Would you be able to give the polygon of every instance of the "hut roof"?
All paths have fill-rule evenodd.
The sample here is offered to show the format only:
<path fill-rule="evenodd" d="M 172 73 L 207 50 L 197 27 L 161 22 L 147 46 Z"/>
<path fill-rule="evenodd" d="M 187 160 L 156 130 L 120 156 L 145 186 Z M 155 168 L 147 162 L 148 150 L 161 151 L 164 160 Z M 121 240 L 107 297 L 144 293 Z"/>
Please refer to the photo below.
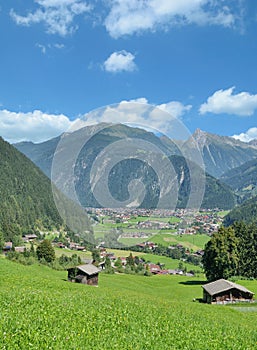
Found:
<path fill-rule="evenodd" d="M 92 264 L 86 264 L 82 265 L 76 266 L 78 267 L 76 268 L 82 271 L 88 275 L 91 275 L 99 273 L 100 271 L 97 267 Z"/>
<path fill-rule="evenodd" d="M 221 292 L 227 291 L 233 288 L 234 288 L 243 292 L 245 292 L 254 295 L 254 293 L 245 288 L 245 287 L 227 280 L 223 279 L 219 279 L 219 280 L 203 285 L 202 287 L 208 294 L 212 296 Z"/>

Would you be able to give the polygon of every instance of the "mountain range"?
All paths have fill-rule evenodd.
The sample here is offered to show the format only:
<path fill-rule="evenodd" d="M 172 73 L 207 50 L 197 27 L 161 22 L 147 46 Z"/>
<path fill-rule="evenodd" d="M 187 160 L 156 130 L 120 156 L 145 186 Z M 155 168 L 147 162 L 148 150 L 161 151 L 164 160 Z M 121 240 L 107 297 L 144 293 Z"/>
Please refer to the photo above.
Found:
<path fill-rule="evenodd" d="M 67 224 L 76 232 L 87 231 L 90 236 L 90 225 L 83 210 L 67 197 L 69 188 L 74 185 L 77 197 L 83 206 L 101 207 L 101 196 L 106 196 L 100 185 L 100 199 L 95 195 L 94 186 L 97 186 L 99 177 L 107 175 L 106 184 L 115 203 L 130 203 L 131 197 L 138 194 L 141 202 L 136 202 L 136 207 L 152 208 L 157 207 L 161 192 L 177 185 L 177 193 L 171 191 L 170 193 L 176 195 L 176 208 L 186 208 L 195 189 L 191 178 L 206 179 L 202 202 L 202 208 L 234 209 L 225 217 L 225 224 L 230 224 L 237 220 L 254 221 L 257 214 L 257 197 L 253 197 L 257 192 L 257 142 L 244 143 L 229 137 L 220 136 L 197 130 L 192 137 L 184 142 L 178 142 L 163 136 L 158 136 L 148 131 L 119 124 L 102 124 L 81 129 L 38 144 L 30 142 L 23 142 L 12 146 L 0 137 L 0 191 L 1 195 L 0 210 L 0 230 L 6 233 L 6 239 L 11 239 L 15 235 L 37 228 L 49 228 Z M 197 164 L 183 156 L 190 148 L 201 153 L 207 173 Z M 51 186 L 52 167 L 56 158 L 64 149 L 64 156 L 54 178 L 56 184 L 65 194 Z M 106 173 L 106 165 L 113 157 L 114 145 L 118 145 L 118 157 Z M 77 143 L 85 140 L 86 134 L 86 142 L 80 147 L 74 165 L 72 155 Z M 171 167 L 159 166 L 158 160 L 168 159 Z M 64 205 L 57 210 L 53 196 Z M 125 139 L 130 145 L 128 151 L 122 143 Z M 133 155 L 129 156 L 125 153 L 132 150 Z M 94 166 L 98 160 L 98 165 L 94 173 Z M 212 174 L 216 174 L 219 179 L 215 178 Z M 61 217 L 65 217 L 66 223 Z"/>
<path fill-rule="evenodd" d="M 129 183 L 134 179 L 144 184 L 144 192 L 141 197 L 140 206 L 147 208 L 156 207 L 161 189 L 158 183 L 158 169 L 154 169 L 143 162 L 139 155 L 146 150 L 140 149 L 140 141 L 147 145 L 147 156 L 151 163 L 156 155 L 160 158 L 166 155 L 171 163 L 177 181 L 179 185 L 177 203 L 177 207 L 186 207 L 188 202 L 192 184 L 192 172 L 197 172 L 201 178 L 202 169 L 191 161 L 186 160 L 183 156 L 191 146 L 198 147 L 198 143 L 202 145 L 201 150 L 206 155 L 203 139 L 200 135 L 205 134 L 205 143 L 207 139 L 205 133 L 197 131 L 197 144 L 193 144 L 190 139 L 183 144 L 176 142 L 165 137 L 159 137 L 148 131 L 119 124 L 101 125 L 96 133 L 94 127 L 87 127 L 65 135 L 66 143 L 70 149 L 81 139 L 89 137 L 86 144 L 82 147 L 74 164 L 70 164 L 71 152 L 67 151 L 58 175 L 57 182 L 58 187 L 58 178 L 62 179 L 59 183 L 59 188 L 66 191 L 74 183 L 79 200 L 83 206 L 98 207 L 102 205 L 95 196 L 90 185 L 93 162 L 104 152 L 117 142 L 124 140 L 133 140 L 131 144 L 135 145 L 134 156 L 121 159 L 109 172 L 108 187 L 115 203 L 123 203 L 130 200 Z M 49 177 L 51 176 L 51 168 L 55 152 L 62 139 L 59 137 L 39 144 L 28 142 L 19 143 L 14 146 L 27 156 Z M 210 208 L 220 207 L 224 209 L 231 209 L 236 203 L 234 194 L 229 187 L 209 174 L 206 174 L 206 186 L 201 207 Z M 107 160 L 111 156 L 107 154 L 102 164 Z M 74 171 L 71 175 L 69 170 L 72 166 Z M 229 149 L 230 156 L 234 156 L 233 152 Z M 170 182 L 174 180 L 171 175 Z M 100 193 L 104 198 L 104 192 Z M 221 160 L 225 157 L 225 152 Z"/>

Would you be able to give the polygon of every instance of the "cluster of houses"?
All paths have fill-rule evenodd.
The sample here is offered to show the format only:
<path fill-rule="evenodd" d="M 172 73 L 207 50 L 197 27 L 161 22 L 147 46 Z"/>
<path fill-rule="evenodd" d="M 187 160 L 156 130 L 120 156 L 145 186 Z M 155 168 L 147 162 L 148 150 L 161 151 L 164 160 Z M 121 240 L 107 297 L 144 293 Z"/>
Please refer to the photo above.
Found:
<path fill-rule="evenodd" d="M 162 209 L 123 209 L 101 208 L 88 208 L 88 212 L 93 213 L 94 217 L 97 217 L 99 222 L 104 223 L 110 223 L 114 224 L 125 223 L 129 224 L 128 228 L 139 230 L 176 230 L 176 233 L 180 235 L 185 234 L 192 234 L 202 233 L 210 235 L 217 231 L 221 224 L 223 219 L 219 214 L 219 209 L 196 211 L 188 209 L 179 209 L 174 211 Z M 157 218 L 169 218 L 171 217 L 175 217 L 180 220 L 174 223 L 162 221 Z M 129 219 L 135 219 L 138 217 L 143 217 L 150 219 L 136 222 L 130 222 Z M 152 219 L 156 217 L 156 220 Z"/>
<path fill-rule="evenodd" d="M 32 242 L 38 238 L 37 235 L 33 234 L 27 234 L 22 237 L 22 241 L 23 241 L 25 245 L 25 243 L 29 243 Z M 5 242 L 3 246 L 3 252 L 6 253 L 12 250 L 13 248 L 13 243 L 10 241 L 6 242 Z M 19 245 L 21 246 L 16 246 L 14 247 L 14 251 L 21 253 L 25 252 L 26 250 L 26 246 L 24 245 Z"/>
<path fill-rule="evenodd" d="M 118 239 L 123 238 L 134 238 L 147 239 L 149 238 L 149 234 L 148 234 L 144 232 L 136 232 L 138 231 L 134 232 L 124 233 L 120 234 L 120 235 Z"/>
<path fill-rule="evenodd" d="M 149 248 L 147 249 L 151 250 L 155 250 L 153 249 L 156 248 L 158 245 L 156 243 L 149 241 L 145 241 L 147 242 L 144 242 L 136 244 L 136 248 L 137 247 L 141 249 Z"/>
<path fill-rule="evenodd" d="M 53 242 L 53 245 L 57 247 L 57 248 L 68 249 L 79 251 L 86 251 L 86 247 L 78 243 L 70 241 L 67 238 L 67 245 L 62 242 Z M 23 240 L 24 244 L 25 245 L 15 246 L 13 250 L 18 252 L 23 253 L 26 249 L 25 243 L 31 243 L 39 239 L 37 235 L 35 234 L 27 234 L 22 237 L 22 242 Z M 13 243 L 10 241 L 4 243 L 3 250 L 5 253 L 12 250 L 13 248 Z"/>

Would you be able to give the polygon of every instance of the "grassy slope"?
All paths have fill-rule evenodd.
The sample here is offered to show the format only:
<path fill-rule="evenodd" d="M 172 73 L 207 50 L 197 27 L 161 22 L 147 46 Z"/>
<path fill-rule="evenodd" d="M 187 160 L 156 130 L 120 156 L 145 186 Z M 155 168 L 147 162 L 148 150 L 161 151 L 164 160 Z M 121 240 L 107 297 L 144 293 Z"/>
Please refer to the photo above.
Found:
<path fill-rule="evenodd" d="M 100 275 L 100 282 L 97 288 L 66 282 L 66 273 L 54 271 L 46 267 L 33 266 L 25 267 L 0 258 L 1 287 L 0 292 L 0 349 L 32 349 L 93 349 L 130 349 L 147 350 L 151 349 L 216 350 L 224 349 L 237 350 L 255 349 L 257 344 L 256 313 L 243 313 L 230 307 L 206 305 L 192 302 L 192 298 L 201 296 L 201 281 L 196 278 L 189 280 L 185 277 L 157 276 L 148 278 L 139 276 L 115 275 Z M 247 286 L 257 293 L 257 282 L 248 280 Z"/>

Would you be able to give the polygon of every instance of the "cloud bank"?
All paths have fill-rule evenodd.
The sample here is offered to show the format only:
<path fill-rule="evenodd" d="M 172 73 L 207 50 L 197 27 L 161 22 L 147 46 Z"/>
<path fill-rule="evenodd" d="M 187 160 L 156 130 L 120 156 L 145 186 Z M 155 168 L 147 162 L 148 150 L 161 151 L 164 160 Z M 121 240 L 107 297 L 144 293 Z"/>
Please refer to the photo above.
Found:
<path fill-rule="evenodd" d="M 148 130 L 152 128 L 163 133 L 169 133 L 172 129 L 172 121 L 179 119 L 187 112 L 191 109 L 191 105 L 186 106 L 177 101 L 173 101 L 157 106 L 152 106 L 152 110 L 150 114 L 144 115 L 145 111 L 149 110 L 149 105 L 146 98 L 140 98 L 128 101 L 122 101 L 116 105 L 112 105 L 97 109 L 78 118 L 72 122 L 67 116 L 60 114 L 57 115 L 45 113 L 39 110 L 26 113 L 20 112 L 14 112 L 4 109 L 0 110 L 0 124 L 1 136 L 6 140 L 12 143 L 24 141 L 31 141 L 36 143 L 45 141 L 54 137 L 58 136 L 62 133 L 68 131 L 73 131 L 82 126 L 95 124 L 100 122 L 117 123 L 124 123 L 135 124 Z"/>
<path fill-rule="evenodd" d="M 59 136 L 63 132 L 67 130 L 72 124 L 68 117 L 62 114 L 58 115 L 49 114 L 36 110 L 32 112 L 26 113 L 18 112 L 18 113 L 5 110 L 0 110 L 0 124 L 1 136 L 6 140 L 12 143 L 17 142 L 24 141 L 41 142 L 54 137 Z"/>
<path fill-rule="evenodd" d="M 57 34 L 63 37 L 76 31 L 75 17 L 82 15 L 91 11 L 91 17 L 92 23 L 94 23 L 94 17 L 101 18 L 101 24 L 104 25 L 110 36 L 114 38 L 141 33 L 146 31 L 167 30 L 173 27 L 196 24 L 201 26 L 208 25 L 217 25 L 225 27 L 235 27 L 240 18 L 240 12 L 233 5 L 233 11 L 231 1 L 225 0 L 220 1 L 212 0 L 181 0 L 177 1 L 171 0 L 110 0 L 106 1 L 102 0 L 95 1 L 73 0 L 33 0 L 37 6 L 36 10 L 28 12 L 26 15 L 17 14 L 13 8 L 10 13 L 11 17 L 18 25 L 29 26 L 33 24 L 42 23 L 45 25 L 46 29 L 49 34 Z M 103 18 L 102 11 L 98 10 L 100 6 L 106 10 Z M 94 13 L 90 10 L 94 7 Z M 240 2 L 238 6 L 240 9 Z"/>
<path fill-rule="evenodd" d="M 230 27 L 235 24 L 236 18 L 229 7 L 224 4 L 228 1 L 196 0 L 181 0 L 177 1 L 169 0 L 110 0 L 110 11 L 105 21 L 105 25 L 107 30 L 112 37 L 117 38 L 125 35 L 129 35 L 142 32 L 147 30 L 154 31 L 158 29 L 162 29 L 166 30 L 171 27 L 191 24 L 204 25 L 218 25 L 226 27 Z"/>

